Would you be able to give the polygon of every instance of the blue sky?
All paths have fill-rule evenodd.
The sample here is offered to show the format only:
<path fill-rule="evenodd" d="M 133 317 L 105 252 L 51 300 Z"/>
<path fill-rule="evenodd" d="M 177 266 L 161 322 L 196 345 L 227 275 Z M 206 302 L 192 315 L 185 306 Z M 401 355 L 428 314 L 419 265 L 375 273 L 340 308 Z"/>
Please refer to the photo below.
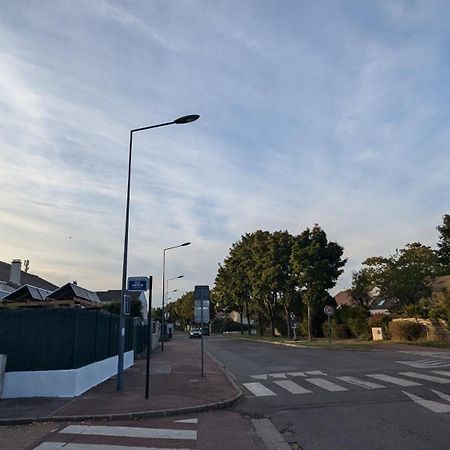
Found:
<path fill-rule="evenodd" d="M 351 286 L 351 274 L 367 256 L 387 255 L 415 240 L 435 248 L 442 215 L 450 212 L 450 59 L 450 3 L 446 1 L 292 1 L 284 0 L 60 1 L 0 1 L 0 171 L 1 187 L 0 259 L 9 263 L 13 258 L 30 259 L 30 271 L 59 284 L 74 280 L 90 290 L 120 288 L 123 241 L 129 129 L 170 121 L 185 114 L 200 113 L 200 120 L 188 125 L 176 125 L 134 134 L 129 264 L 129 276 L 152 274 L 155 280 L 154 303 L 160 303 L 163 248 L 191 241 L 191 246 L 167 252 L 167 277 L 184 276 L 170 285 L 174 298 L 198 284 L 212 285 L 218 265 L 241 235 L 258 229 L 290 231 L 293 235 L 319 222 L 330 238 L 344 246 L 348 265 L 335 290 Z"/>

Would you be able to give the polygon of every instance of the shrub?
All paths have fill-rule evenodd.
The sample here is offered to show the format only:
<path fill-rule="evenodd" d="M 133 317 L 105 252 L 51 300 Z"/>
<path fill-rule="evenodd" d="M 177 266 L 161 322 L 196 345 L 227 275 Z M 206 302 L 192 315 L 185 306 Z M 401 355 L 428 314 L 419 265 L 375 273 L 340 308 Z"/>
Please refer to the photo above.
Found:
<path fill-rule="evenodd" d="M 405 321 L 397 320 L 399 321 L 392 321 L 389 325 L 389 330 L 392 340 L 409 341 L 414 341 L 426 335 L 426 331 L 424 327 L 420 324 L 416 322 L 403 320 Z"/>
<path fill-rule="evenodd" d="M 392 319 L 390 315 L 381 313 L 378 313 L 368 318 L 368 324 L 369 328 L 376 327 L 381 327 L 384 335 L 387 339 L 390 339 L 389 324 L 390 323 Z"/>
<path fill-rule="evenodd" d="M 331 325 L 332 337 L 336 339 L 343 339 L 351 337 L 351 332 L 347 324 L 337 323 L 334 319 L 331 323 Z M 325 337 L 329 337 L 329 330 L 328 321 L 327 321 L 323 323 L 323 332 Z"/>

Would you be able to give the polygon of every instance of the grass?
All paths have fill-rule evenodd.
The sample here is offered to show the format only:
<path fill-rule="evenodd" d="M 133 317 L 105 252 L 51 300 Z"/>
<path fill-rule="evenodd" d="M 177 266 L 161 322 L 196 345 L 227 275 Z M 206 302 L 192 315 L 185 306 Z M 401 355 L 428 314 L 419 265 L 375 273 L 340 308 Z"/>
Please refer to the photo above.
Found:
<path fill-rule="evenodd" d="M 375 348 L 380 344 L 387 345 L 404 344 L 402 345 L 418 346 L 436 348 L 445 348 L 450 349 L 450 342 L 420 340 L 412 342 L 410 341 L 393 341 L 387 340 L 377 341 L 361 339 L 332 339 L 330 343 L 328 338 L 315 338 L 311 341 L 305 340 L 299 340 L 293 341 L 285 337 L 281 336 L 274 337 L 270 336 L 264 336 L 243 334 L 243 336 L 239 334 L 234 336 L 240 338 L 284 344 L 288 344 L 292 346 L 305 347 L 314 347 L 340 349 L 370 349 Z"/>

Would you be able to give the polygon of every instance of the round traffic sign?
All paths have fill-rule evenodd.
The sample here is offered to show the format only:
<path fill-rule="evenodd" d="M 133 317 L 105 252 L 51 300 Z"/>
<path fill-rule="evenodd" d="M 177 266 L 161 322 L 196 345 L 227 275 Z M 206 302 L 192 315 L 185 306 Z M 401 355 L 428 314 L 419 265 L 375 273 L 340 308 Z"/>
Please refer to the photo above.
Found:
<path fill-rule="evenodd" d="M 330 316 L 334 314 L 334 310 L 333 306 L 329 305 L 326 305 L 324 308 L 324 313 L 328 316 Z"/>

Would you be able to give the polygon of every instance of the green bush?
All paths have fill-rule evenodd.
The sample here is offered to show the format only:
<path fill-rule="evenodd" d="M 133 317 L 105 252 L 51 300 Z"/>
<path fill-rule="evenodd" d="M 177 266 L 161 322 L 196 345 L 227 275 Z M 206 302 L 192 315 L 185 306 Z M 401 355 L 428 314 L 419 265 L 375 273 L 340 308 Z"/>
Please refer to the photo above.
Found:
<path fill-rule="evenodd" d="M 409 341 L 415 341 L 426 335 L 425 327 L 420 324 L 416 322 L 410 321 L 402 321 L 393 321 L 389 323 L 389 332 L 392 340 Z"/>
<path fill-rule="evenodd" d="M 343 339 L 351 337 L 351 332 L 347 324 L 337 323 L 334 319 L 331 323 L 332 338 L 337 339 Z M 329 336 L 329 330 L 328 321 L 324 322 L 322 327 L 324 336 L 327 337 Z"/>
<path fill-rule="evenodd" d="M 369 328 L 376 327 L 381 327 L 384 335 L 387 339 L 390 339 L 389 324 L 390 323 L 392 319 L 390 315 L 382 313 L 377 313 L 368 318 L 368 324 Z"/>

